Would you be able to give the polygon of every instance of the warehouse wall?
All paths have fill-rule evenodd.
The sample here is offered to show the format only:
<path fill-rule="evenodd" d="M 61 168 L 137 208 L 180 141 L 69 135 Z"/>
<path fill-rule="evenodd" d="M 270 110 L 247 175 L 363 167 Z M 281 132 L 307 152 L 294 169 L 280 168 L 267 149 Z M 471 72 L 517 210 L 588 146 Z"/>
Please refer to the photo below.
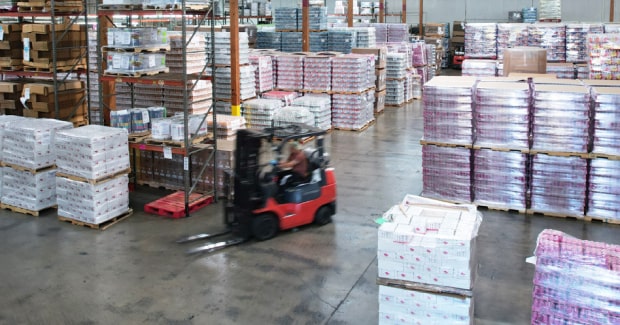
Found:
<path fill-rule="evenodd" d="M 455 20 L 475 22 L 491 21 L 496 22 L 507 21 L 509 11 L 518 11 L 525 7 L 538 7 L 539 0 L 424 0 L 424 22 L 450 22 Z M 609 6 L 610 0 L 562 0 L 562 15 L 563 21 L 600 22 L 607 22 L 609 18 Z M 418 22 L 419 10 L 419 0 L 407 0 L 407 23 L 414 24 Z M 282 7 L 300 6 L 301 0 L 272 0 L 273 8 Z M 387 9 L 391 13 L 399 13 L 401 8 L 402 0 L 385 0 Z M 615 21 L 620 23 L 620 1 L 616 1 L 615 12 Z M 326 0 L 328 8 L 328 13 L 333 13 L 335 0 Z M 399 22 L 399 17 L 388 17 L 387 22 Z M 378 0 L 357 0 L 360 1 L 380 1 Z"/>

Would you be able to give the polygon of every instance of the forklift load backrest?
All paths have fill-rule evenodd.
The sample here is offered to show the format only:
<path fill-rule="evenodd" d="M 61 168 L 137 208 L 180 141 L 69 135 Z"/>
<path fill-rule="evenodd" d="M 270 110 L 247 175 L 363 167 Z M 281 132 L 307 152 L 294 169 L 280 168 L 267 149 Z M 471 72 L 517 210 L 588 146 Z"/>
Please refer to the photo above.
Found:
<path fill-rule="evenodd" d="M 306 148 L 303 150 L 308 162 L 308 174 L 312 174 L 313 171 L 320 168 L 322 164 L 321 156 L 320 158 L 319 155 L 319 150 L 314 148 Z"/>

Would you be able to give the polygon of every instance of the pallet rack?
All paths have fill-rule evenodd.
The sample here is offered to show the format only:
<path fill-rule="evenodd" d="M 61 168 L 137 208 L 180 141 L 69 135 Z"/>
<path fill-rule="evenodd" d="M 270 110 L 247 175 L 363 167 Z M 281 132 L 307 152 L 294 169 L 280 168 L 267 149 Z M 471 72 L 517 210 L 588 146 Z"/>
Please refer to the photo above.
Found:
<path fill-rule="evenodd" d="M 215 16 L 212 6 L 205 4 L 199 6 L 182 1 L 170 9 L 152 9 L 107 6 L 98 8 L 97 15 L 99 19 L 98 46 L 98 60 L 99 80 L 105 85 L 100 93 L 100 108 L 102 116 L 106 116 L 109 111 L 115 109 L 114 84 L 118 82 L 128 83 L 133 91 L 133 84 L 139 84 L 160 85 L 162 89 L 166 86 L 183 87 L 183 116 L 184 134 L 182 147 L 169 147 L 164 144 L 160 145 L 139 143 L 130 143 L 130 147 L 135 156 L 136 150 L 142 151 L 159 152 L 166 154 L 183 156 L 183 201 L 185 216 L 189 216 L 193 212 L 190 208 L 191 202 L 197 196 L 195 192 L 198 182 L 207 169 L 207 163 L 201 168 L 197 175 L 192 175 L 191 156 L 205 150 L 211 150 L 208 161 L 215 161 L 217 153 L 216 128 L 212 130 L 213 137 L 206 144 L 194 145 L 196 137 L 190 134 L 188 105 L 192 104 L 189 98 L 189 94 L 201 80 L 210 80 L 206 72 L 207 67 L 206 62 L 199 73 L 187 74 L 187 63 L 185 59 L 189 53 L 187 46 L 183 46 L 182 51 L 183 60 L 182 73 L 163 73 L 150 76 L 115 76 L 102 74 L 107 63 L 104 59 L 102 47 L 106 42 L 105 32 L 108 27 L 114 26 L 113 17 L 123 16 L 127 18 L 127 25 L 131 25 L 133 17 L 140 18 L 150 16 L 178 20 L 181 33 L 181 38 L 186 45 L 195 37 L 200 37 L 199 31 L 201 27 L 210 26 L 210 30 L 213 40 Z M 205 123 L 208 116 L 213 119 L 213 125 L 217 125 L 217 117 L 213 110 L 213 102 L 201 122 L 199 128 Z M 215 183 L 211 191 L 198 194 L 203 197 L 212 197 L 215 201 L 218 196 Z M 213 43 L 208 45 L 212 57 L 215 51 Z M 215 67 L 211 67 L 211 76 L 215 73 Z M 213 178 L 215 181 L 216 169 L 213 169 Z M 132 90 L 132 103 L 136 102 Z M 180 195 L 175 193 L 177 199 Z"/>

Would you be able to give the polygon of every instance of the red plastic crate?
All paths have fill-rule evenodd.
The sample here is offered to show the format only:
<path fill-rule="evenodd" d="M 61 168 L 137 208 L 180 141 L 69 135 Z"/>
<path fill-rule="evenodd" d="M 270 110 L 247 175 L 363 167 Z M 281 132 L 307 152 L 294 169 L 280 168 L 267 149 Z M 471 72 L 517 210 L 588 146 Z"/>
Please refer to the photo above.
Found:
<path fill-rule="evenodd" d="M 144 212 L 171 218 L 181 218 L 185 217 L 184 193 L 183 191 L 179 191 L 144 205 Z M 197 193 L 192 193 L 189 197 L 189 212 L 192 213 L 208 205 L 213 202 L 213 196 L 207 196 Z"/>

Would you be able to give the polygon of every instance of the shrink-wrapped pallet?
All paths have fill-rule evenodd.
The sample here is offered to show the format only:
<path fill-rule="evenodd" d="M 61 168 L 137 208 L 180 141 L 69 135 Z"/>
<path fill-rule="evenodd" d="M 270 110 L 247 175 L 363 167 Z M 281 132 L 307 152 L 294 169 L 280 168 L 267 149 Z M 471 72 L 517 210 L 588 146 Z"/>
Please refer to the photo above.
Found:
<path fill-rule="evenodd" d="M 294 106 L 304 107 L 314 114 L 314 121 L 313 125 L 318 128 L 323 130 L 327 130 L 331 129 L 332 125 L 331 100 L 331 96 L 326 94 L 306 94 L 305 96 L 296 98 L 292 101 Z"/>
<path fill-rule="evenodd" d="M 473 184 L 474 204 L 491 207 L 524 211 L 526 207 L 527 173 L 527 155 L 517 151 L 494 151 L 487 149 L 482 149 L 478 150 L 474 150 L 474 167 Z"/>
<path fill-rule="evenodd" d="M 497 56 L 496 50 L 497 48 L 497 25 L 494 23 L 467 23 L 465 26 L 465 58 L 495 59 Z"/>
<path fill-rule="evenodd" d="M 531 172 L 531 207 L 532 211 L 544 213 L 555 213 L 564 215 L 579 216 L 583 216 L 585 208 L 587 165 L 587 160 L 579 157 L 572 157 L 552 156 L 544 154 L 537 154 L 532 157 Z"/>
<path fill-rule="evenodd" d="M 447 200 L 459 202 L 471 202 L 471 150 L 463 147 L 443 147 L 431 145 L 424 145 L 422 148 L 422 162 L 423 184 L 422 196 L 431 198 Z"/>
<path fill-rule="evenodd" d="M 284 105 L 280 100 L 272 99 L 252 99 L 243 103 L 243 115 L 247 122 L 247 127 L 261 129 L 271 127 L 275 113 Z"/>
<path fill-rule="evenodd" d="M 2 167 L 3 172 L 2 191 L 2 195 L 1 200 L 3 204 L 32 211 L 39 211 L 56 205 L 56 187 L 55 180 L 56 168 L 51 168 L 42 170 L 36 173 L 16 169 L 8 167 Z"/>

